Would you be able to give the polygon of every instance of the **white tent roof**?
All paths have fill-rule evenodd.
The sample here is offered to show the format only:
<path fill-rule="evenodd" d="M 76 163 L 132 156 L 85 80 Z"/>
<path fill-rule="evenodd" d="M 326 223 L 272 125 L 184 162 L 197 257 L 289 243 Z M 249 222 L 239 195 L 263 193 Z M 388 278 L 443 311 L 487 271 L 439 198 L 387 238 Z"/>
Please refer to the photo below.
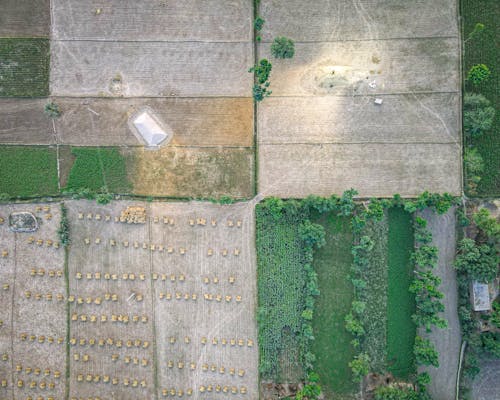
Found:
<path fill-rule="evenodd" d="M 134 118 L 132 122 L 137 131 L 143 139 L 148 146 L 157 146 L 161 144 L 166 138 L 167 140 L 168 135 L 151 115 L 150 115 L 148 111 L 143 111 Z"/>

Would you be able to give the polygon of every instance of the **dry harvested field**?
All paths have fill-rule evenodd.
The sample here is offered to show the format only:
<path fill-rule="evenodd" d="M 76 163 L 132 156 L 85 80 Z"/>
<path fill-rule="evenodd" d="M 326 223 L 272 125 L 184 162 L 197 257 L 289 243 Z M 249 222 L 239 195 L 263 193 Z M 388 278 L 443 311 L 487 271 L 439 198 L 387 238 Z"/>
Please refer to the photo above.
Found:
<path fill-rule="evenodd" d="M 66 370 L 67 298 L 64 268 L 64 249 L 54 247 L 58 240 L 57 230 L 60 222 L 60 204 L 42 205 L 29 204 L 0 206 L 0 215 L 5 221 L 0 227 L 0 250 L 2 254 L 0 261 L 0 278 L 2 286 L 0 296 L 0 375 L 1 384 L 0 395 L 1 399 L 20 399 L 50 396 L 60 399 L 65 398 L 66 388 Z M 11 212 L 30 211 L 38 218 L 39 229 L 32 233 L 13 233 L 8 226 L 8 218 Z M 8 387 L 3 387 L 4 381 Z"/>
<path fill-rule="evenodd" d="M 99 4 L 92 0 L 55 0 L 50 3 L 51 27 L 47 13 L 46 24 L 51 33 L 50 99 L 59 105 L 62 116 L 52 122 L 42 111 L 49 99 L 0 99 L 0 143 L 7 144 L 90 146 L 119 146 L 132 156 L 127 167 L 132 180 L 137 183 L 135 193 L 177 197 L 207 197 L 225 194 L 237 197 L 251 197 L 254 192 L 254 113 L 251 92 L 253 76 L 247 70 L 254 62 L 252 2 L 240 0 L 189 0 L 185 2 L 114 0 Z M 144 107 L 149 107 L 174 134 L 167 146 L 156 154 L 141 152 L 142 145 L 133 134 L 128 124 L 129 117 Z M 23 24 L 28 26 L 33 13 L 20 12 L 27 9 L 27 1 L 9 3 L 9 13 L 27 17 Z M 71 156 L 58 160 L 63 184 L 71 165 Z"/>
<path fill-rule="evenodd" d="M 69 248 L 68 263 L 65 268 L 65 249 L 46 244 L 48 239 L 56 243 L 60 217 L 60 204 L 52 203 L 49 210 L 38 210 L 39 204 L 1 206 L 0 215 L 6 222 L 11 211 L 32 211 L 38 218 L 41 227 L 35 233 L 12 233 L 5 222 L 0 227 L 0 285 L 0 379 L 7 387 L 0 387 L 0 398 L 5 399 L 52 396 L 56 398 L 150 399 L 192 394 L 193 399 L 228 395 L 236 399 L 256 399 L 258 387 L 258 348 L 256 339 L 256 266 L 253 242 L 254 234 L 254 204 L 246 203 L 224 206 L 205 203 L 156 203 L 116 202 L 103 207 L 87 201 L 71 201 L 67 204 L 72 243 Z M 116 223 L 115 217 L 128 205 L 146 207 L 147 217 L 145 224 Z"/>
<path fill-rule="evenodd" d="M 260 13 L 266 21 L 263 32 L 263 42 L 258 46 L 259 58 L 269 57 L 269 43 L 276 35 L 286 35 L 296 40 L 296 54 L 293 59 L 273 61 L 271 77 L 272 96 L 258 108 L 259 193 L 284 197 L 303 197 L 311 193 L 327 195 L 353 187 L 359 189 L 360 196 L 387 196 L 396 193 L 406 196 L 414 196 L 425 190 L 458 194 L 461 190 L 461 159 L 459 61 L 459 43 L 455 0 L 410 2 L 396 1 L 390 4 L 386 1 L 334 2 L 322 0 L 309 4 L 294 0 L 285 4 L 278 1 L 262 2 Z M 381 105 L 374 105 L 375 98 L 383 100 Z"/>
<path fill-rule="evenodd" d="M 0 37 L 48 37 L 50 32 L 50 0 L 3 0 L 0 4 L 2 8 L 0 15 Z"/>

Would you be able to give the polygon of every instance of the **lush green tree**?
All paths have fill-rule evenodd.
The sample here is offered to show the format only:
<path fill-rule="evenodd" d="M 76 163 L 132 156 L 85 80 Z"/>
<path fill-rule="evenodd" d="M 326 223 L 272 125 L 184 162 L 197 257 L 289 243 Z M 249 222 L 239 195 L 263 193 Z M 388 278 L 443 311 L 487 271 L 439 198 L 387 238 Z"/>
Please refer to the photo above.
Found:
<path fill-rule="evenodd" d="M 348 364 L 351 369 L 353 374 L 353 380 L 356 382 L 360 381 L 361 379 L 369 373 L 370 367 L 370 363 L 371 361 L 369 355 L 365 353 L 361 353 L 356 355 L 353 360 Z"/>
<path fill-rule="evenodd" d="M 416 358 L 416 362 L 421 365 L 431 365 L 437 368 L 439 367 L 439 362 L 438 360 L 439 354 L 432 344 L 430 340 L 422 338 L 422 337 L 417 335 L 415 338 L 414 353 Z"/>
<path fill-rule="evenodd" d="M 308 219 L 303 222 L 303 223 L 299 225 L 299 236 L 307 246 L 311 246 L 322 247 L 326 243 L 325 238 L 325 231 L 322 225 L 317 224 L 313 223 Z"/>
<path fill-rule="evenodd" d="M 256 102 L 259 102 L 270 96 L 272 93 L 272 91 L 268 90 L 269 84 L 269 82 L 267 82 L 263 85 L 254 84 L 253 89 L 253 97 Z"/>
<path fill-rule="evenodd" d="M 261 31 L 265 22 L 265 21 L 262 17 L 258 16 L 257 17 L 254 21 L 254 27 L 256 31 Z"/>
<path fill-rule="evenodd" d="M 493 302 L 492 307 L 492 312 L 490 320 L 491 323 L 498 328 L 500 328 L 500 300 L 496 300 L 498 301 Z"/>
<path fill-rule="evenodd" d="M 467 76 L 467 80 L 471 82 L 472 84 L 476 86 L 488 80 L 491 74 L 491 72 L 488 67 L 484 64 L 476 64 L 478 65 L 473 65 L 469 71 Z"/>
<path fill-rule="evenodd" d="M 248 72 L 254 72 L 256 76 L 257 80 L 259 84 L 265 84 L 267 80 L 268 81 L 270 73 L 272 69 L 272 64 L 266 59 L 263 59 L 259 60 L 258 64 L 248 70 Z"/>
<path fill-rule="evenodd" d="M 295 53 L 294 43 L 291 39 L 281 36 L 275 38 L 271 46 L 271 54 L 276 58 L 280 58 L 284 59 L 293 57 Z"/>
<path fill-rule="evenodd" d="M 494 356 L 498 358 L 500 358 L 500 332 L 485 332 L 481 334 L 481 341 L 483 346 L 486 351 L 490 353 Z"/>
<path fill-rule="evenodd" d="M 346 330 L 352 334 L 357 337 L 362 337 L 365 333 L 365 331 L 361 322 L 353 316 L 351 312 L 350 312 L 344 317 L 345 322 L 345 326 Z"/>
<path fill-rule="evenodd" d="M 465 133 L 470 136 L 479 136 L 484 132 L 491 129 L 495 115 L 495 109 L 491 105 L 490 101 L 483 96 L 484 95 L 466 93 L 463 102 L 463 124 Z"/>
<path fill-rule="evenodd" d="M 497 252 L 493 245 L 487 244 L 477 245 L 473 239 L 465 238 L 459 242 L 459 252 L 455 262 L 455 268 L 460 271 L 466 272 L 470 278 L 482 282 L 491 282 L 497 275 L 499 259 Z"/>
<path fill-rule="evenodd" d="M 500 242 L 500 224 L 496 218 L 492 217 L 490 213 L 486 208 L 481 208 L 477 213 L 473 215 L 473 219 L 478 228 L 483 232 L 489 241 L 494 242 Z"/>

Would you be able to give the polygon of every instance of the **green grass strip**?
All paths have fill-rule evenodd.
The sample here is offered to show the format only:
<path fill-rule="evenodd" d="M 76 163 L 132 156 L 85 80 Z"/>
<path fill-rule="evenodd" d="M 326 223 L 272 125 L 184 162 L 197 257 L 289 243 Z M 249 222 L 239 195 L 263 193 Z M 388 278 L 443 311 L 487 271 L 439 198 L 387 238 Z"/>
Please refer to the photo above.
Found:
<path fill-rule="evenodd" d="M 351 370 L 348 364 L 353 358 L 355 354 L 350 342 L 353 338 L 345 329 L 344 317 L 350 310 L 354 294 L 352 285 L 349 279 L 350 269 L 352 262 L 351 246 L 353 241 L 350 223 L 350 218 L 337 217 L 332 213 L 323 215 L 313 222 L 323 224 L 326 234 L 326 245 L 315 252 L 313 264 L 318 276 L 320 295 L 316 301 L 313 323 L 313 328 L 315 339 L 312 348 L 316 357 L 315 370 L 320 376 L 320 380 L 324 391 L 328 398 L 333 398 L 333 393 L 354 393 L 358 386 L 353 383 Z"/>
<path fill-rule="evenodd" d="M 80 147 L 74 147 L 71 152 L 77 157 L 70 171 L 67 186 L 67 188 L 77 190 L 83 188 L 87 188 L 98 191 L 104 188 L 111 193 L 129 193 L 131 184 L 128 181 L 126 167 L 126 161 L 124 157 L 117 148 L 106 148 L 90 147 L 86 148 Z"/>
<path fill-rule="evenodd" d="M 34 38 L 0 38 L 0 97 L 44 97 L 49 95 L 49 77 L 50 47 L 48 39 Z"/>
<path fill-rule="evenodd" d="M 415 298 L 408 290 L 413 278 L 413 266 L 410 259 L 411 253 L 414 248 L 414 239 L 411 215 L 400 208 L 390 208 L 388 212 L 388 269 L 387 328 L 387 344 L 388 370 L 400 379 L 407 379 L 415 370 L 413 350 L 416 328 L 410 316 L 415 312 Z"/>
<path fill-rule="evenodd" d="M 295 337 L 301 326 L 301 314 L 304 307 L 304 286 L 306 277 L 303 268 L 304 256 L 301 242 L 298 232 L 299 218 L 290 218 L 284 217 L 277 221 L 257 206 L 256 210 L 257 222 L 257 246 L 259 326 L 260 369 L 263 378 L 283 382 L 296 382 L 302 379 L 304 373 L 301 369 L 297 341 Z"/>
<path fill-rule="evenodd" d="M 55 148 L 44 146 L 0 146 L 0 193 L 5 193 L 13 197 L 41 196 L 58 194 L 57 157 Z"/>
<path fill-rule="evenodd" d="M 499 77 L 500 73 L 499 53 L 500 41 L 500 33 L 498 21 L 500 21 L 500 2 L 496 0 L 461 0 L 461 10 L 463 21 L 464 40 L 472 32 L 476 23 L 481 23 L 485 25 L 485 29 L 478 37 L 468 41 L 464 45 L 464 75 L 466 75 L 471 66 L 477 64 L 486 64 L 492 73 L 489 80 L 475 88 L 467 82 L 464 90 L 482 94 L 489 99 L 497 111 L 492 129 L 488 132 L 484 133 L 481 137 L 470 140 L 468 144 L 472 144 L 476 147 L 483 158 L 485 166 L 481 181 L 478 186 L 478 194 L 485 196 L 500 196 L 500 81 Z"/>

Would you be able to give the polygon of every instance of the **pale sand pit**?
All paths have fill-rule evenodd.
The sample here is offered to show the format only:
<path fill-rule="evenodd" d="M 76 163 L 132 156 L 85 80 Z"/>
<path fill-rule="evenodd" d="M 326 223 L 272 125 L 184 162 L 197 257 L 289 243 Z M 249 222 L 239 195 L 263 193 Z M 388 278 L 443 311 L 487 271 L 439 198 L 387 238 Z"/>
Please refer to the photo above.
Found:
<path fill-rule="evenodd" d="M 127 124 L 128 118 L 143 107 L 150 107 L 173 131 L 171 146 L 201 146 L 205 147 L 224 146 L 253 146 L 253 105 L 251 99 L 241 98 L 163 98 L 159 99 L 143 98 L 124 99 L 120 98 L 107 99 L 91 98 L 65 98 L 56 99 L 63 113 L 55 122 L 57 133 L 62 143 L 76 145 L 124 145 L 135 146 L 140 145 Z M 4 136 L 0 128 L 0 140 Z"/>
<path fill-rule="evenodd" d="M 415 197 L 426 190 L 433 192 L 448 192 L 456 195 L 460 194 L 461 180 L 460 147 L 455 144 L 296 144 L 292 145 L 260 145 L 259 150 L 259 190 L 264 196 L 303 197 L 311 193 L 327 196 L 333 193 L 340 193 L 351 188 L 358 189 L 360 197 L 381 197 L 392 196 L 395 192 L 408 197 Z"/>
<path fill-rule="evenodd" d="M 417 95 L 385 95 L 379 96 L 384 100 L 383 107 L 374 105 L 372 96 L 337 96 L 299 97 L 287 98 L 271 97 L 259 106 L 259 144 L 282 144 L 298 142 L 313 143 L 392 143 L 460 143 L 458 109 L 459 94 L 454 93 Z"/>
<path fill-rule="evenodd" d="M 51 94 L 58 96 L 89 96 L 168 97 L 172 96 L 191 97 L 221 97 L 251 96 L 252 76 L 246 71 L 253 62 L 253 48 L 251 42 L 237 43 L 190 42 L 114 42 L 92 41 L 55 41 L 51 47 Z"/>
<path fill-rule="evenodd" d="M 266 21 L 263 31 L 263 41 L 272 41 L 275 36 L 282 35 L 289 36 L 297 41 L 308 42 L 347 40 L 380 39 L 449 36 L 457 36 L 458 32 L 456 20 L 457 14 L 457 6 L 455 1 L 445 0 L 426 0 L 414 1 L 398 0 L 389 2 L 385 0 L 360 0 L 354 2 L 350 0 L 315 0 L 311 2 L 307 2 L 300 0 L 289 0 L 285 3 L 280 0 L 269 0 L 261 3 L 260 13 Z"/>
<path fill-rule="evenodd" d="M 55 248 L 53 243 L 60 242 L 56 231 L 59 227 L 60 213 L 60 205 L 54 203 L 50 205 L 9 205 L 0 207 L 0 216 L 6 219 L 12 211 L 29 211 L 35 214 L 39 223 L 39 230 L 31 233 L 14 233 L 9 230 L 6 222 L 0 226 L 1 248 L 5 248 L 10 252 L 6 258 L 0 258 L 2 291 L 1 298 L 1 318 L 5 321 L 0 330 L 0 354 L 8 354 L 8 361 L 0 361 L 0 379 L 7 379 L 9 384 L 7 390 L 11 398 L 36 398 L 41 395 L 50 395 L 56 398 L 64 398 L 66 389 L 66 291 L 64 275 L 64 251 L 61 247 Z M 47 211 L 37 211 L 36 207 L 50 207 Z M 34 242 L 29 243 L 29 237 L 34 237 Z M 8 290 L 4 288 L 3 284 L 9 284 Z M 44 241 L 40 244 L 36 243 L 39 239 Z M 49 214 L 51 219 L 46 219 Z M 36 271 L 34 276 L 32 270 Z"/>
<path fill-rule="evenodd" d="M 102 40 L 165 41 L 217 41 L 230 42 L 245 41 L 250 42 L 252 38 L 252 3 L 245 0 L 188 0 L 184 1 L 150 0 L 135 1 L 131 0 L 109 0 L 101 3 L 90 0 L 53 0 L 53 35 L 56 40 Z"/>
<path fill-rule="evenodd" d="M 117 294 L 117 301 L 103 301 L 102 305 L 72 304 L 70 313 L 93 315 L 127 314 L 148 316 L 148 323 L 71 322 L 70 338 L 87 338 L 87 344 L 71 346 L 71 353 L 89 354 L 90 360 L 85 363 L 72 361 L 70 395 L 84 397 L 99 395 L 103 396 L 111 391 L 121 399 L 152 398 L 156 386 L 161 397 L 165 388 L 171 397 L 171 389 L 178 395 L 181 389 L 184 396 L 191 390 L 193 399 L 206 398 L 208 393 L 202 394 L 198 389 L 211 385 L 214 395 L 220 384 L 220 396 L 225 386 L 233 399 L 255 399 L 258 387 L 256 326 L 255 317 L 256 298 L 255 257 L 252 241 L 254 236 L 253 204 L 242 203 L 226 207 L 205 203 L 161 203 L 115 202 L 107 206 L 99 206 L 92 202 L 73 201 L 68 203 L 73 240 L 69 260 L 71 292 L 84 298 L 102 296 L 106 292 Z M 143 206 L 147 211 L 147 223 L 134 225 L 114 222 L 114 217 L 128 205 Z M 84 376 L 107 375 L 121 379 L 117 385 L 97 383 L 78 382 L 78 374 Z M 113 338 L 115 345 L 88 346 L 88 338 Z M 133 345 L 128 349 L 125 344 L 126 339 L 149 341 L 147 349 Z M 124 381 L 127 377 L 138 382 L 145 381 L 146 388 L 124 387 Z M 144 358 L 150 361 L 146 367 L 133 365 L 134 356 L 141 362 Z M 217 373 L 203 370 L 204 363 L 217 366 Z M 139 302 L 129 298 L 132 292 L 143 295 L 143 300 Z M 204 293 L 213 293 L 213 301 L 204 300 Z M 116 339 L 124 339 L 123 348 L 116 348 Z M 200 342 L 203 336 L 211 341 L 205 345 Z M 204 284 L 203 277 L 210 277 L 212 283 Z M 211 344 L 215 336 L 221 341 L 217 345 Z M 117 362 L 112 362 L 112 354 L 118 354 Z M 208 257 L 208 248 L 213 248 L 214 254 Z M 100 280 L 95 278 L 95 272 L 101 272 Z M 233 284 L 229 283 L 229 276 L 236 278 Z M 128 364 L 124 363 L 128 355 L 132 361 Z M 233 387 L 237 388 L 238 394 L 231 394 Z M 230 368 L 235 368 L 235 375 L 230 375 Z M 242 386 L 247 390 L 247 394 L 241 394 Z M 106 271 L 111 274 L 108 281 L 105 276 Z M 242 377 L 238 375 L 240 369 L 245 371 Z M 78 279 L 77 272 L 82 272 L 82 279 Z M 220 302 L 216 301 L 219 294 L 223 295 Z M 221 280 L 213 284 L 214 276 Z M 222 344 L 222 338 L 227 339 L 227 345 Z M 92 241 L 85 245 L 85 237 Z M 218 223 L 212 227 L 212 218 Z M 221 373 L 220 366 L 227 368 Z M 242 296 L 239 303 L 235 297 Z M 126 281 L 122 274 L 128 274 Z M 228 302 L 226 295 L 232 296 Z M 116 280 L 111 276 L 117 274 Z"/>

